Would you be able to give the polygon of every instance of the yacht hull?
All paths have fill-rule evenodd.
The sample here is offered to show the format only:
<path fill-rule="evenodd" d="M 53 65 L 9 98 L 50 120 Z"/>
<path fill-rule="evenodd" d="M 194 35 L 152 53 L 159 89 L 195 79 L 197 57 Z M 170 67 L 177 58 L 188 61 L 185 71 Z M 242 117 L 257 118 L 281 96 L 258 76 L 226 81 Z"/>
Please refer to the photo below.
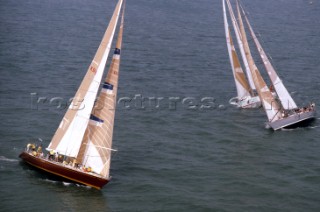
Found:
<path fill-rule="evenodd" d="M 59 177 L 61 177 L 70 181 L 71 181 L 92 187 L 97 189 L 101 189 L 104 185 L 108 183 L 110 179 L 104 178 L 92 173 L 86 172 L 83 171 L 78 168 L 74 168 L 71 166 L 67 165 L 63 165 L 62 163 L 50 160 L 37 156 L 32 155 L 32 154 L 25 151 L 23 151 L 19 156 L 22 160 L 31 166 L 41 170 Z"/>
<path fill-rule="evenodd" d="M 305 126 L 315 119 L 316 111 L 314 110 L 310 111 L 301 113 L 296 113 L 285 118 L 277 120 L 278 121 L 270 122 L 268 123 L 271 128 L 275 130 L 278 130 L 282 128 L 294 128 L 302 126 Z"/>
<path fill-rule="evenodd" d="M 229 100 L 229 103 L 238 107 L 238 108 L 249 109 L 260 108 L 262 105 L 259 97 L 257 96 L 252 96 L 254 97 L 248 96 L 244 98 L 239 100 L 238 97 L 235 97 Z"/>

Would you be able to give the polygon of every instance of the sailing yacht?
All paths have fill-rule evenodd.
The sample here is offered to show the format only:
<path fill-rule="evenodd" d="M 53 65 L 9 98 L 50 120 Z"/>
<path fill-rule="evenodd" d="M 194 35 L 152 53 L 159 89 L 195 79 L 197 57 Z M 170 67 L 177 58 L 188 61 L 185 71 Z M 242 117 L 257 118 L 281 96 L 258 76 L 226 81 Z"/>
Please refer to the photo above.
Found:
<path fill-rule="evenodd" d="M 298 107 L 275 70 L 262 47 L 256 36 L 244 11 L 242 7 L 240 11 L 239 3 L 237 0 L 237 8 L 238 18 L 245 54 L 248 60 L 249 68 L 253 78 L 254 83 L 263 106 L 268 118 L 268 126 L 275 130 L 292 127 L 304 126 L 314 119 L 316 114 L 316 108 L 314 103 L 311 103 L 305 107 L 299 108 Z M 273 94 L 262 77 L 253 59 L 246 36 L 244 25 L 242 19 L 242 15 L 244 16 L 254 42 L 265 68 L 272 83 L 275 93 Z M 226 0 L 228 5 L 229 11 L 233 11 L 229 0 Z"/>
<path fill-rule="evenodd" d="M 225 33 L 228 50 L 229 58 L 234 78 L 237 91 L 237 96 L 230 99 L 229 103 L 236 106 L 240 108 L 257 108 L 261 107 L 261 102 L 256 90 L 255 84 L 254 84 L 247 57 L 246 56 L 243 44 L 243 39 L 240 33 L 240 29 L 232 10 L 228 4 L 229 9 L 229 13 L 231 18 L 235 34 L 236 34 L 237 41 L 241 54 L 243 63 L 245 67 L 245 73 L 243 70 L 240 63 L 239 58 L 235 49 L 232 38 L 227 17 L 226 9 L 225 5 L 225 1 L 223 0 L 223 7 L 224 23 Z"/>
<path fill-rule="evenodd" d="M 63 118 L 50 143 L 46 149 L 48 154 L 43 153 L 41 146 L 38 148 L 33 144 L 29 144 L 25 150 L 19 156 L 23 161 L 36 168 L 71 181 L 98 189 L 100 189 L 111 180 L 110 171 L 112 145 L 113 130 L 119 71 L 124 19 L 124 5 L 122 12 L 120 25 L 115 49 L 108 73 L 99 94 L 98 93 L 109 53 L 117 25 L 123 3 L 123 0 L 119 0 L 114 11 L 108 27 L 93 60 L 92 61 L 82 82 L 79 87 L 71 104 Z M 99 100 L 95 103 L 97 95 Z"/>

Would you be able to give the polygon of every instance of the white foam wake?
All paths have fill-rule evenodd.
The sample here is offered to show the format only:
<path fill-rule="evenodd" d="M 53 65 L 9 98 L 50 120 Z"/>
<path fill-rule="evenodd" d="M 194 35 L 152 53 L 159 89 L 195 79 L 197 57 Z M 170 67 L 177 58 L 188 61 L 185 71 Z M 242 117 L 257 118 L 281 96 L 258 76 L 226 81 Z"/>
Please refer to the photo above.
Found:
<path fill-rule="evenodd" d="M 4 156 L 0 156 L 0 161 L 5 161 L 12 162 L 16 162 L 19 160 L 17 159 L 13 159 L 7 158 Z"/>

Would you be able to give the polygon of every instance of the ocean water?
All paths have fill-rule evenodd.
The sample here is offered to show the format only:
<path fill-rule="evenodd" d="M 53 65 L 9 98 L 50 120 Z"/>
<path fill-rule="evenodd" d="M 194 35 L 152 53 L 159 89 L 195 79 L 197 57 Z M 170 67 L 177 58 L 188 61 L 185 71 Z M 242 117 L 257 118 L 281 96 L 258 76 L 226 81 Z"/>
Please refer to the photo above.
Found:
<path fill-rule="evenodd" d="M 225 42 L 221 0 L 188 1 L 184 0 L 127 0 L 118 99 L 132 100 L 127 102 L 120 101 L 117 107 L 113 147 L 118 150 L 112 158 L 112 181 L 99 191 L 75 184 L 52 180 L 22 164 L 18 156 L 28 142 L 33 139 L 42 138 L 44 145 L 48 144 L 63 116 L 68 101 L 75 93 L 96 51 L 116 4 L 116 0 L 81 0 L 57 1 L 20 0 L 12 1 L 0 0 L 0 116 L 1 120 L 0 135 L 0 211 L 209 211 L 320 211 L 320 147 L 319 118 L 310 127 L 291 130 L 272 131 L 265 128 L 266 116 L 263 110 L 238 110 L 227 103 L 236 93 Z M 302 106 L 312 101 L 320 105 L 319 57 L 320 53 L 320 2 L 312 0 L 276 0 L 260 1 L 242 0 L 253 26 L 266 50 L 270 55 L 279 74 L 298 105 Z M 56 98 L 62 100 L 63 105 L 57 109 Z"/>

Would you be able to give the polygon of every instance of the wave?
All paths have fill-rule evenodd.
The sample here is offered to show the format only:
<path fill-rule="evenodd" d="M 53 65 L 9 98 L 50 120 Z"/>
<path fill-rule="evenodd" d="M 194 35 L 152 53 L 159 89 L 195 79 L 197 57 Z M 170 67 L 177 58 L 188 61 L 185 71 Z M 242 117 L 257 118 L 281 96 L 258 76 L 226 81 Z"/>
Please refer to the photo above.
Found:
<path fill-rule="evenodd" d="M 7 158 L 4 156 L 0 156 L 0 161 L 5 161 L 12 162 L 16 162 L 20 160 L 17 159 L 13 159 Z"/>
<path fill-rule="evenodd" d="M 62 184 L 65 186 L 69 186 L 73 184 L 73 183 L 63 181 Z"/>
<path fill-rule="evenodd" d="M 290 128 L 292 129 L 286 128 L 282 128 L 279 130 L 284 131 L 293 131 L 297 129 L 300 129 L 298 128 Z"/>
<path fill-rule="evenodd" d="M 45 182 L 48 182 L 53 184 L 57 184 L 59 182 L 57 181 L 56 181 L 48 179 L 44 179 Z"/>
<path fill-rule="evenodd" d="M 312 129 L 320 127 L 317 125 L 313 126 L 309 126 L 303 127 L 289 128 L 281 128 L 282 131 L 291 131 L 305 129 Z"/>
<path fill-rule="evenodd" d="M 265 129 L 271 129 L 270 125 L 267 123 L 265 125 Z"/>
<path fill-rule="evenodd" d="M 84 185 L 75 183 L 74 182 L 70 182 L 58 180 L 56 180 L 45 178 L 46 179 L 41 179 L 44 181 L 48 183 L 55 184 L 64 185 L 62 186 L 69 187 L 74 186 L 79 187 L 91 189 L 91 187 L 89 186 Z"/>
<path fill-rule="evenodd" d="M 78 187 L 91 189 L 91 187 L 89 186 L 84 185 L 76 183 L 70 182 L 62 181 L 63 186 L 70 187 L 70 186 L 74 186 Z"/>

